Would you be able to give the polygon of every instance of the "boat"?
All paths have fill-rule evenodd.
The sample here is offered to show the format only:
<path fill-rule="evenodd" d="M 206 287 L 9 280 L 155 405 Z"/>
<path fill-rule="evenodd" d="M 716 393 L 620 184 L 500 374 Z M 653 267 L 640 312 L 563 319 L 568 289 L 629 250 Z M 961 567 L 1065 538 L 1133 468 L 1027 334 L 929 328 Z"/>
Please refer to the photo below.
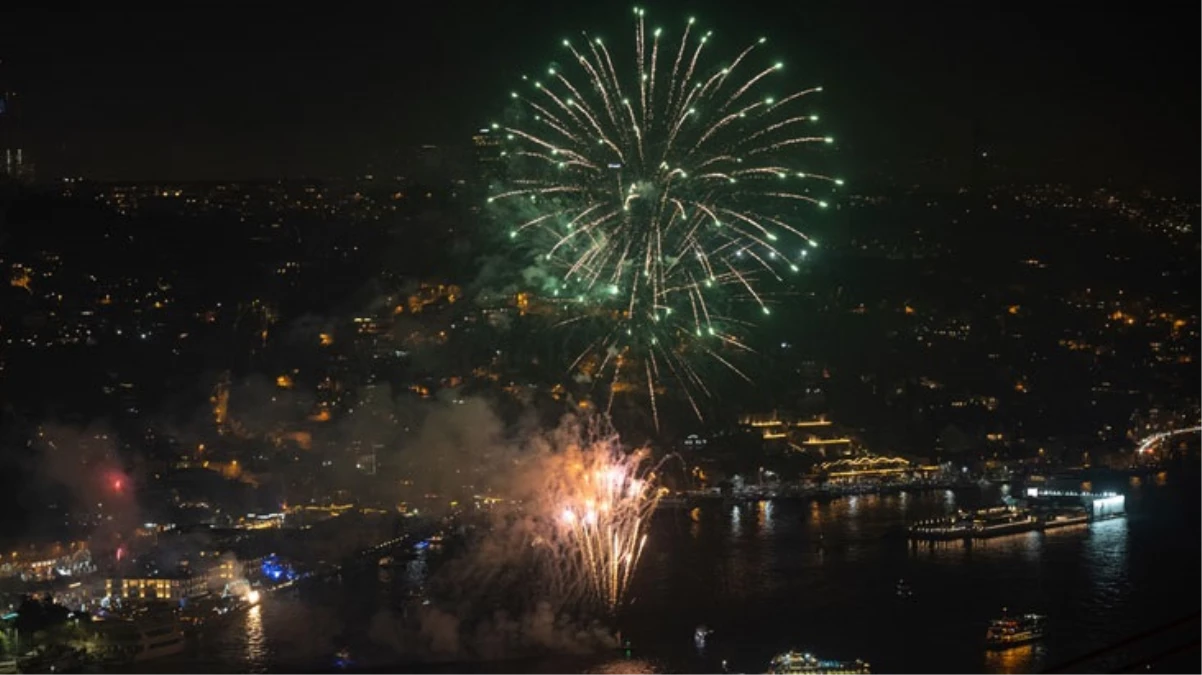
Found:
<path fill-rule="evenodd" d="M 771 674 L 842 675 L 858 675 L 871 673 L 869 664 L 859 659 L 851 661 L 837 661 L 820 659 L 809 653 L 804 653 L 796 651 L 789 651 L 778 655 L 772 659 L 767 672 Z"/>
<path fill-rule="evenodd" d="M 1003 617 L 992 620 L 986 632 L 986 645 L 992 649 L 1002 649 L 1025 644 L 1042 639 L 1046 632 L 1046 617 L 1036 614 L 1026 614 L 1016 617 L 1008 617 L 1003 607 Z"/>
<path fill-rule="evenodd" d="M 907 599 L 913 597 L 913 588 L 903 579 L 898 581 L 896 588 L 896 593 L 899 598 Z"/>
<path fill-rule="evenodd" d="M 695 644 L 698 649 L 704 649 L 706 645 L 708 636 L 714 632 L 705 625 L 700 625 L 695 629 L 694 638 Z"/>
<path fill-rule="evenodd" d="M 179 619 L 171 615 L 162 617 L 145 617 L 134 620 L 111 620 L 105 628 L 109 644 L 109 660 L 118 663 L 138 663 L 180 654 L 185 651 L 186 643 L 185 635 Z"/>
<path fill-rule="evenodd" d="M 35 654 L 24 657 L 14 662 L 15 669 L 11 672 L 34 673 L 59 673 L 78 672 L 82 670 L 86 662 L 86 653 L 82 650 L 59 645 L 53 645 L 39 651 Z"/>
<path fill-rule="evenodd" d="M 970 539 L 982 539 L 1040 529 L 1041 523 L 1028 509 L 1015 506 L 999 506 L 967 512 L 961 510 L 949 517 L 918 522 L 909 528 L 909 539 L 923 541 L 936 541 Z"/>

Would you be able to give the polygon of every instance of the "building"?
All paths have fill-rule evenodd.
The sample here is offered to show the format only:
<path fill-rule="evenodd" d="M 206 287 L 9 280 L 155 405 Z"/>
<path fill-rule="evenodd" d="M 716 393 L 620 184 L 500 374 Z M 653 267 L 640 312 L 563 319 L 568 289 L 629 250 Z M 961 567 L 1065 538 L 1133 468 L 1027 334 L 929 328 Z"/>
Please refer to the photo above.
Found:
<path fill-rule="evenodd" d="M 16 92 L 0 90 L 0 175 L 25 182 L 33 181 L 33 165 L 24 147 L 25 143 L 20 125 L 20 113 L 19 97 Z"/>
<path fill-rule="evenodd" d="M 18 549 L 0 557 L 0 578 L 18 577 L 25 581 L 50 581 L 57 577 L 81 576 L 96 570 L 86 541 L 64 543 L 55 543 Z"/>
<path fill-rule="evenodd" d="M 769 413 L 744 414 L 739 421 L 740 426 L 758 434 L 769 449 L 787 450 L 791 452 L 810 453 L 822 458 L 848 457 L 856 454 L 856 444 L 850 436 L 841 432 L 826 416 L 801 417 L 775 410 Z"/>
<path fill-rule="evenodd" d="M 367 475 L 376 475 L 377 469 L 376 453 L 374 451 L 368 454 L 360 455 L 356 460 L 355 466 L 357 470 Z"/>
<path fill-rule="evenodd" d="M 476 171 L 482 183 L 486 186 L 493 181 L 501 177 L 502 159 L 499 132 L 489 128 L 481 128 L 472 138 Z"/>
<path fill-rule="evenodd" d="M 186 598 L 198 596 L 207 592 L 207 579 L 203 576 L 197 576 L 186 573 L 147 576 L 106 578 L 105 583 L 105 594 L 107 598 L 134 601 L 155 601 L 178 602 Z"/>

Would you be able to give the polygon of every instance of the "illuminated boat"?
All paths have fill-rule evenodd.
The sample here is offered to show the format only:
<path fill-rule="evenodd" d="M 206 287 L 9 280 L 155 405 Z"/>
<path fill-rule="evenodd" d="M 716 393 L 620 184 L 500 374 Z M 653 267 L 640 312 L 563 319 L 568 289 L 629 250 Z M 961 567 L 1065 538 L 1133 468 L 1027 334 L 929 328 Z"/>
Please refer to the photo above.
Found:
<path fill-rule="evenodd" d="M 841 675 L 858 675 L 871 673 L 869 664 L 861 660 L 847 661 L 822 660 L 809 653 L 790 651 L 778 655 L 772 659 L 767 672 L 771 674 Z"/>
<path fill-rule="evenodd" d="M 185 634 L 179 621 L 171 617 L 157 616 L 141 618 L 135 621 L 112 621 L 106 626 L 110 660 L 116 663 L 136 663 L 180 654 L 184 652 L 186 645 Z"/>
<path fill-rule="evenodd" d="M 700 625 L 695 629 L 694 638 L 695 644 L 698 649 L 703 649 L 706 645 L 709 635 L 714 632 L 705 625 Z"/>
<path fill-rule="evenodd" d="M 1043 638 L 1046 632 L 1046 617 L 1035 614 L 1027 614 L 1017 617 L 1008 617 L 1004 607 L 1002 618 L 992 619 L 986 633 L 986 643 L 988 648 L 995 649 L 1004 649 L 1015 646 L 1026 644 Z"/>
<path fill-rule="evenodd" d="M 960 510 L 954 515 L 944 518 L 922 521 L 909 527 L 910 540 L 931 541 L 970 539 L 982 539 L 1040 529 L 1041 523 L 1028 509 L 1011 506 L 1000 506 L 967 512 Z"/>

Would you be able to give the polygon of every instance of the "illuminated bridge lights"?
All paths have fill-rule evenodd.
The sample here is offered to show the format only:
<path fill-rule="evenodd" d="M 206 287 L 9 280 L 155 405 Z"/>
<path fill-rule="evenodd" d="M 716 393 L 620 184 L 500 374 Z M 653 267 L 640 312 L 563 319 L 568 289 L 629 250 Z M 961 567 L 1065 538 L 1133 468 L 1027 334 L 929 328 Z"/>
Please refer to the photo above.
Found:
<path fill-rule="evenodd" d="M 1172 430 L 1154 434 L 1146 438 L 1139 443 L 1137 450 L 1137 454 L 1149 454 L 1157 444 L 1162 441 L 1175 436 L 1195 434 L 1202 432 L 1202 425 L 1184 429 Z"/>

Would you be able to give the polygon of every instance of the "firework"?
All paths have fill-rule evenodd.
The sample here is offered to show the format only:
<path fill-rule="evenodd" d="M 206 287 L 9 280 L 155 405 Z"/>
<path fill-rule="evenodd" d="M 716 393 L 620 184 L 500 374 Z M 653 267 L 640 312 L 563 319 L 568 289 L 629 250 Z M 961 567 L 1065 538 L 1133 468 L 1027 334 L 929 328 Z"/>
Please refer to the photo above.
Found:
<path fill-rule="evenodd" d="M 651 465 L 649 452 L 645 449 L 629 452 L 623 449 L 616 435 L 609 433 L 593 433 L 563 443 L 563 447 L 539 464 L 541 495 L 531 504 L 538 515 L 537 547 L 547 555 L 554 585 L 563 597 L 581 596 L 613 613 L 623 604 L 646 543 L 648 521 L 656 506 L 660 493 L 656 483 L 656 465 Z"/>
<path fill-rule="evenodd" d="M 635 9 L 635 52 L 630 64 L 617 61 L 599 36 L 563 41 L 565 64 L 552 64 L 540 77 L 525 76 L 522 88 L 511 92 L 516 108 L 510 122 L 491 125 L 500 138 L 505 171 L 503 186 L 488 199 L 511 227 L 509 235 L 531 249 L 546 282 L 545 294 L 562 302 L 566 315 L 561 324 L 587 323 L 592 340 L 573 364 L 594 377 L 610 377 L 610 404 L 619 379 L 635 371 L 646 380 L 653 414 L 658 383 L 667 376 L 680 384 L 696 414 L 701 416 L 694 393 L 710 394 L 696 363 L 702 355 L 747 378 L 729 359 L 731 352 L 750 351 L 740 335 L 744 323 L 733 318 L 728 307 L 751 302 L 766 316 L 772 310 L 760 285 L 764 279 L 779 281 L 798 271 L 817 242 L 801 231 L 807 217 L 828 205 L 818 195 L 843 182 L 800 165 L 806 147 L 834 142 L 816 131 L 818 115 L 807 105 L 820 86 L 778 95 L 772 89 L 785 67 L 780 61 L 752 67 L 767 41 L 761 38 L 726 61 L 710 66 L 704 57 L 712 34 L 697 31 L 691 18 L 674 40 L 659 28 L 648 31 L 643 10 Z"/>

